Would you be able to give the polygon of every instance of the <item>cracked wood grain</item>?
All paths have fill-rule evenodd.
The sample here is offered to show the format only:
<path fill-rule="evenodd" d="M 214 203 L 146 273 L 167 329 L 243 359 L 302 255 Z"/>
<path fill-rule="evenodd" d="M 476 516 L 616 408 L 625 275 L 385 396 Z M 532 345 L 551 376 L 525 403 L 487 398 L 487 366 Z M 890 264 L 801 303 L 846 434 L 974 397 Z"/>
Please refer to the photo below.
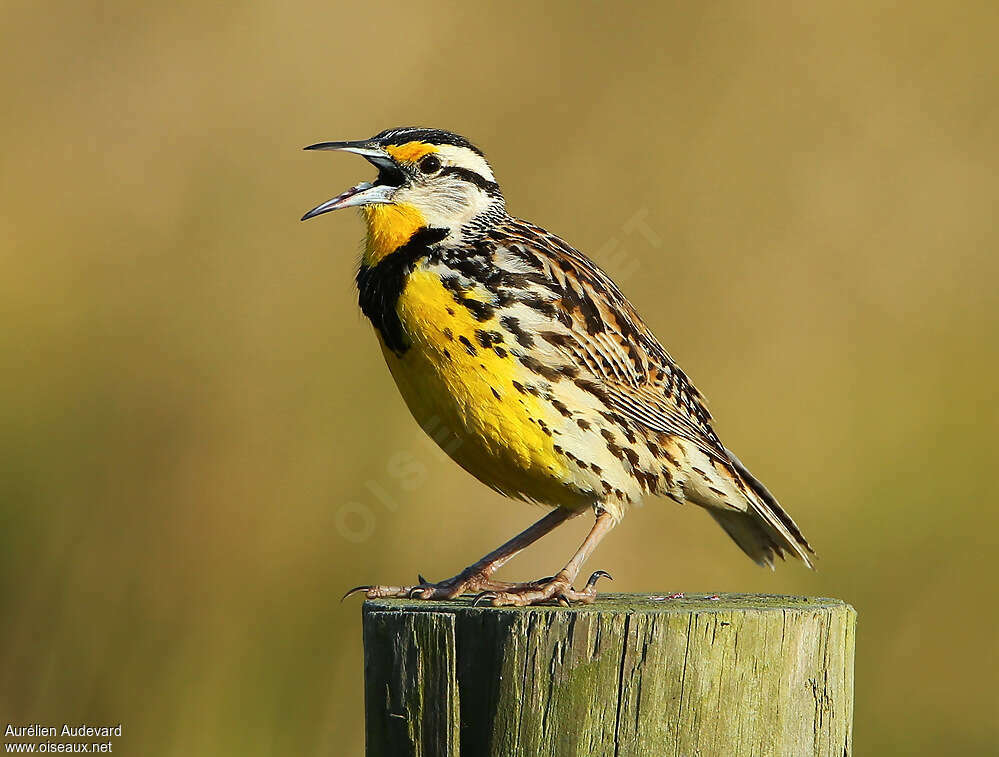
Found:
<path fill-rule="evenodd" d="M 702 595 L 660 601 L 645 595 L 606 595 L 593 605 L 577 607 L 473 608 L 467 600 L 446 602 L 371 600 L 364 604 L 365 689 L 368 756 L 424 755 L 545 756 L 706 755 L 806 755 L 843 757 L 852 753 L 853 676 L 855 611 L 841 600 L 763 595 L 722 595 L 716 601 Z"/>

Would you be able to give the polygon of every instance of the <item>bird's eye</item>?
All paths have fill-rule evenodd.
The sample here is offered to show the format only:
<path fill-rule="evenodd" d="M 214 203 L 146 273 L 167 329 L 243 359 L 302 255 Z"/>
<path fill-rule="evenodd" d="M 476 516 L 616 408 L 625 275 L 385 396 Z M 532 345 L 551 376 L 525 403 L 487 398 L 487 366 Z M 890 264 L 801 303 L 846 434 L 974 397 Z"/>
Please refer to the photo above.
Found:
<path fill-rule="evenodd" d="M 421 171 L 426 174 L 431 174 L 437 172 L 441 167 L 441 162 L 439 158 L 431 154 L 424 157 L 419 161 L 418 166 Z"/>

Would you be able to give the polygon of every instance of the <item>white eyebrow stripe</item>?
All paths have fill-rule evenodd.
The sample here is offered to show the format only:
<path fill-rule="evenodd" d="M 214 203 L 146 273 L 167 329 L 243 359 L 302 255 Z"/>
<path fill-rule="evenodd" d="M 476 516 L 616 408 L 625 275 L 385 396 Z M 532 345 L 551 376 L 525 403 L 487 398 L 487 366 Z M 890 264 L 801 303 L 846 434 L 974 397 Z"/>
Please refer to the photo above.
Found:
<path fill-rule="evenodd" d="M 472 170 L 491 182 L 495 182 L 495 177 L 489 165 L 485 159 L 468 148 L 451 145 L 439 145 L 436 153 L 443 158 L 447 163 Z"/>

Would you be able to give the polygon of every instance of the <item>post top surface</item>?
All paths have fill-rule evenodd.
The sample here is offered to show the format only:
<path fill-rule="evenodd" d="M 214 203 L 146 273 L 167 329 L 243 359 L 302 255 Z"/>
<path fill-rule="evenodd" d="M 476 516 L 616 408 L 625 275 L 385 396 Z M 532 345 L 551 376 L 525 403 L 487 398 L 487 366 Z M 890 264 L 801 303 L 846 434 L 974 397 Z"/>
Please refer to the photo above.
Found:
<path fill-rule="evenodd" d="M 714 594 L 688 592 L 679 597 L 666 593 L 601 593 L 594 604 L 580 604 L 567 607 L 556 605 L 545 605 L 525 607 L 495 607 L 484 605 L 473 607 L 474 596 L 444 601 L 415 600 L 390 598 L 365 600 L 364 607 L 366 611 L 394 611 L 452 613 L 469 612 L 520 613 L 643 613 L 682 614 L 717 611 L 736 612 L 770 612 L 824 610 L 852 607 L 842 600 L 834 598 L 783 595 L 726 593 Z"/>

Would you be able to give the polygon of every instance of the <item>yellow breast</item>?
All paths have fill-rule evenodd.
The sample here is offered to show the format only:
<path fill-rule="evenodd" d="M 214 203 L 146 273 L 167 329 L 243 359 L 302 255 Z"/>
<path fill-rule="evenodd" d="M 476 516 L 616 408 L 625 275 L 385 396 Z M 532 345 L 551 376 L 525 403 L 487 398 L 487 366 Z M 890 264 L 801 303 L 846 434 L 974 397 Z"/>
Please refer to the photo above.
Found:
<path fill-rule="evenodd" d="M 400 356 L 383 346 L 386 361 L 414 417 L 423 427 L 447 428 L 454 442 L 444 448 L 453 459 L 483 482 L 508 495 L 564 506 L 583 507 L 589 500 L 566 486 L 567 468 L 565 460 L 555 452 L 551 429 L 551 408 L 515 386 L 529 384 L 532 378 L 509 352 L 496 321 L 478 321 L 466 307 L 456 302 L 436 273 L 418 269 L 410 275 L 397 302 L 397 312 L 412 345 Z"/>

